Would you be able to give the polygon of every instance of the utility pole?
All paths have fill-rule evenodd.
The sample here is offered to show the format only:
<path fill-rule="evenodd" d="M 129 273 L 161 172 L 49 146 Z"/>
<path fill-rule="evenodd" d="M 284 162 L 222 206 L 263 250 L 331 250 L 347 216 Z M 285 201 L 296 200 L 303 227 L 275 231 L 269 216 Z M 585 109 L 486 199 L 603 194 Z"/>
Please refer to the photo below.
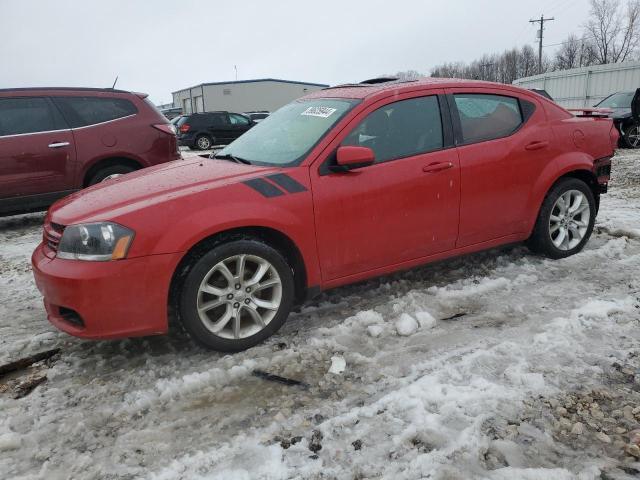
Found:
<path fill-rule="evenodd" d="M 538 71 L 539 74 L 542 73 L 542 47 L 543 41 L 544 23 L 555 19 L 553 17 L 549 18 L 544 18 L 544 15 L 541 15 L 540 19 L 532 20 L 528 21 L 531 23 L 540 23 L 540 29 L 538 30 L 539 48 Z"/>

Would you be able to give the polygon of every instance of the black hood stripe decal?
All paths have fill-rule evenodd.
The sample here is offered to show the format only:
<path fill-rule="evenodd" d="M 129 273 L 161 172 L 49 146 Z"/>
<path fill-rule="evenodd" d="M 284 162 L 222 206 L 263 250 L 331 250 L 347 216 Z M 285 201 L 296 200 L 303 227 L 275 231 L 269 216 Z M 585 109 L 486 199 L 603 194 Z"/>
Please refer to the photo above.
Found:
<path fill-rule="evenodd" d="M 248 180 L 241 182 L 268 198 L 273 197 L 284 195 L 284 192 L 282 191 L 274 185 L 268 182 L 262 178 L 256 178 Z"/>
<path fill-rule="evenodd" d="M 275 173 L 277 174 L 272 174 L 265 177 L 289 193 L 297 193 L 307 191 L 304 185 L 287 175 L 283 173 Z"/>

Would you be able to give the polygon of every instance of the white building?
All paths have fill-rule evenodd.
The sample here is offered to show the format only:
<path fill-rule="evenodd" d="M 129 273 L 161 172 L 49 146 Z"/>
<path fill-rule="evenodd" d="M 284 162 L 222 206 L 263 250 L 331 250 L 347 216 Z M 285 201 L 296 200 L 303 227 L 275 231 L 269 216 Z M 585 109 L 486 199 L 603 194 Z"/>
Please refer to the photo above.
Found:
<path fill-rule="evenodd" d="M 613 93 L 623 91 L 634 91 L 640 87 L 640 62 L 626 62 L 613 64 L 597 65 L 566 70 L 549 72 L 534 76 L 517 79 L 512 83 L 524 88 L 533 88 L 546 90 L 555 101 L 566 108 L 579 108 L 592 106 Z"/>
<path fill-rule="evenodd" d="M 224 82 L 205 83 L 173 92 L 173 105 L 182 108 L 182 113 L 188 113 L 212 111 L 222 111 L 241 112 L 266 110 L 271 112 L 290 102 L 311 92 L 327 87 L 328 85 L 313 83 L 274 79 L 258 79 L 254 80 L 247 80 Z"/>

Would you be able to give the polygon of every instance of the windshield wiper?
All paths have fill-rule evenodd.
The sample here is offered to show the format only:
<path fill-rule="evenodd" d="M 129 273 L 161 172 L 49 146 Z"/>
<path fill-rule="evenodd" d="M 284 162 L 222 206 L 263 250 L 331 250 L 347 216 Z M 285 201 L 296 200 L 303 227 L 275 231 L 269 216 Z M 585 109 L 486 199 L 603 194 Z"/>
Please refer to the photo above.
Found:
<path fill-rule="evenodd" d="M 244 164 L 251 165 L 251 162 L 245 159 L 229 154 L 217 154 L 212 156 L 212 158 L 216 159 L 220 159 L 234 161 L 234 162 Z"/>

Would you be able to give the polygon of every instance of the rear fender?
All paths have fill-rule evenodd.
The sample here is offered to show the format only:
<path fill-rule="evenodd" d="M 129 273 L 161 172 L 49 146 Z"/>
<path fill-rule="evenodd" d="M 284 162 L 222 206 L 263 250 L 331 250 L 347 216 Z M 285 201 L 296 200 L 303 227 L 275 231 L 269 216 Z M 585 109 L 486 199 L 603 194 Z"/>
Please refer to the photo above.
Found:
<path fill-rule="evenodd" d="M 558 156 L 553 162 L 549 162 L 546 167 L 538 178 L 532 190 L 527 211 L 529 215 L 526 226 L 526 231 L 530 233 L 532 231 L 540 210 L 542 203 L 552 186 L 562 177 L 574 172 L 583 172 L 592 176 L 595 181 L 594 166 L 594 158 L 583 152 L 571 152 Z"/>

